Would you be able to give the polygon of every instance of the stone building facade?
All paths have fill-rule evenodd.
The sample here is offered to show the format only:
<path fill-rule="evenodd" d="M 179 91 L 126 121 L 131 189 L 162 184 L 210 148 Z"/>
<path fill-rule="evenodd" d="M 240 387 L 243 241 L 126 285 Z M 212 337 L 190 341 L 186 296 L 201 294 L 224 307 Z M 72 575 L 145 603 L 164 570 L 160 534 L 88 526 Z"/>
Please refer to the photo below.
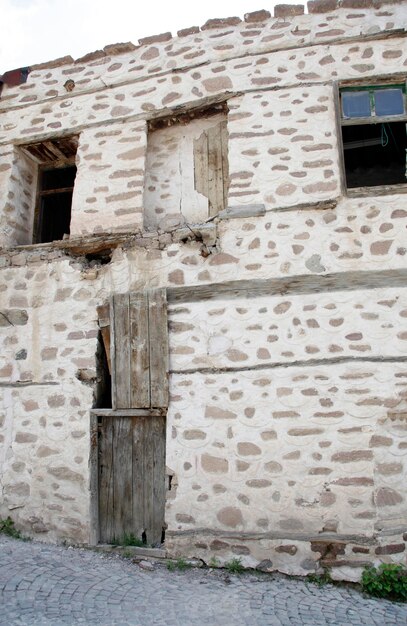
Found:
<path fill-rule="evenodd" d="M 98 417 L 111 408 L 99 310 L 114 295 L 162 291 L 167 298 L 169 403 L 158 411 L 165 418 L 165 547 L 169 554 L 227 561 L 236 556 L 247 566 L 303 575 L 328 566 L 337 579 L 357 579 L 364 564 L 381 561 L 404 562 L 407 533 L 406 464 L 407 440 L 406 146 L 405 142 L 407 55 L 407 4 L 356 0 L 313 0 L 305 7 L 277 5 L 274 16 L 264 10 L 236 18 L 209 21 L 203 26 L 146 38 L 137 44 L 117 44 L 75 60 L 69 57 L 4 75 L 0 103 L 0 517 L 10 516 L 24 533 L 41 540 L 96 544 L 100 539 Z"/>

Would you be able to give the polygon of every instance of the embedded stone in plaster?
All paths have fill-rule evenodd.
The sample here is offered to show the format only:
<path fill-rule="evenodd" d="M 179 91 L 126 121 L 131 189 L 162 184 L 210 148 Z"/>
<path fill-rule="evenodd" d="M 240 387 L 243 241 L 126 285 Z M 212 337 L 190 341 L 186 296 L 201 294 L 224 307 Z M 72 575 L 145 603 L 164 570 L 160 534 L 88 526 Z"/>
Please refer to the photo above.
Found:
<path fill-rule="evenodd" d="M 233 412 L 232 411 L 215 406 L 209 406 L 211 405 L 205 407 L 205 418 L 222 419 L 234 419 L 238 416 Z"/>
<path fill-rule="evenodd" d="M 223 507 L 217 514 L 217 518 L 221 524 L 233 528 L 243 525 L 243 518 L 241 510 L 235 507 Z"/>
<path fill-rule="evenodd" d="M 201 456 L 201 462 L 203 470 L 209 473 L 227 473 L 229 465 L 228 460 L 223 458 L 215 457 L 206 453 Z"/>
<path fill-rule="evenodd" d="M 403 501 L 402 495 L 395 490 L 391 488 L 387 487 L 381 487 L 376 494 L 376 502 L 377 506 L 383 507 L 388 506 L 395 506 Z"/>

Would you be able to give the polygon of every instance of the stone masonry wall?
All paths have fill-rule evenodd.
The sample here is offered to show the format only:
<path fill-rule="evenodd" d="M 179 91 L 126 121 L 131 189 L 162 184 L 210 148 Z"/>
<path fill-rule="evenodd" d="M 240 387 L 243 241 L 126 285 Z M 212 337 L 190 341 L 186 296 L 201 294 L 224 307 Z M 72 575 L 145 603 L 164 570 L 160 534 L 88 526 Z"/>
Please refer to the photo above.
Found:
<path fill-rule="evenodd" d="M 0 99 L 0 374 L 0 518 L 10 515 L 26 534 L 48 541 L 88 542 L 92 532 L 89 459 L 91 442 L 89 409 L 94 405 L 97 385 L 98 326 L 96 308 L 112 294 L 155 287 L 182 288 L 239 281 L 273 280 L 281 288 L 255 297 L 240 290 L 203 300 L 190 296 L 169 304 L 170 402 L 167 419 L 167 469 L 172 478 L 166 506 L 166 547 L 170 553 L 226 561 L 237 555 L 245 565 L 302 574 L 330 566 L 336 578 L 356 579 L 364 563 L 405 559 L 407 508 L 404 486 L 406 469 L 407 300 L 404 288 L 407 216 L 403 193 L 352 198 L 344 194 L 341 180 L 333 81 L 402 74 L 407 64 L 407 4 L 345 2 L 324 13 L 324 1 L 310 2 L 310 14 L 271 18 L 266 11 L 189 30 L 172 39 L 169 33 L 141 41 L 138 47 L 127 44 L 109 47 L 74 62 L 71 58 L 33 68 L 25 85 L 3 89 Z M 210 224 L 185 228 L 158 219 L 152 232 L 146 232 L 144 193 L 152 172 L 148 171 L 148 121 L 177 115 L 227 100 L 229 205 L 243 210 L 260 204 L 263 215 L 233 219 L 214 218 Z M 37 169 L 18 146 L 59 136 L 79 135 L 71 227 L 76 254 L 56 244 L 31 245 Z M 106 264 L 84 257 L 96 235 L 126 235 Z M 67 78 L 75 81 L 75 89 L 68 94 L 63 86 Z M 311 278 L 316 292 L 301 287 Z"/>

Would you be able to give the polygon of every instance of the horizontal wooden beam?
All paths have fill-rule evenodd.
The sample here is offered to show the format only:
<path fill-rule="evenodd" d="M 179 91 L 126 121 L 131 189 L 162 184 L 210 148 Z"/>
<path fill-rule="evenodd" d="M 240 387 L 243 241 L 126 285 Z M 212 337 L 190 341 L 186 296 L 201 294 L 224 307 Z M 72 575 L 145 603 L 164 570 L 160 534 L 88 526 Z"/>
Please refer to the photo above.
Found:
<path fill-rule="evenodd" d="M 19 245 L 10 249 L 29 252 L 61 250 L 65 251 L 69 254 L 76 255 L 96 254 L 105 251 L 112 250 L 125 243 L 130 243 L 134 242 L 136 238 L 141 237 L 141 232 L 136 232 L 132 232 L 112 234 L 108 233 L 101 235 L 87 235 L 49 242 L 37 244 Z M 5 250 L 4 253 L 9 253 L 10 250 Z"/>
<path fill-rule="evenodd" d="M 199 285 L 167 288 L 167 300 L 169 304 L 222 299 L 230 299 L 239 297 L 252 298 L 267 296 L 305 294 L 379 288 L 406 287 L 407 283 L 407 269 L 390 270 L 355 271 L 316 275 L 294 275 L 290 277 L 282 277 L 266 279 L 249 279 Z"/>
<path fill-rule="evenodd" d="M 166 416 L 166 409 L 139 409 L 135 408 L 129 409 L 114 409 L 102 408 L 98 409 L 96 408 L 90 410 L 91 415 L 103 417 L 147 417 Z"/>
<path fill-rule="evenodd" d="M 407 193 L 407 184 L 402 183 L 400 184 L 388 185 L 372 186 L 358 187 L 348 188 L 345 194 L 349 197 L 364 197 L 384 195 L 397 194 L 403 194 Z"/>
<path fill-rule="evenodd" d="M 16 381 L 14 382 L 0 382 L 0 388 L 16 388 L 34 386 L 57 386 L 61 383 L 57 382 L 49 381 L 45 382 L 23 381 Z"/>
<path fill-rule="evenodd" d="M 214 375 L 222 373 L 232 373 L 258 371 L 265 371 L 282 368 L 286 369 L 294 367 L 297 368 L 326 367 L 348 363 L 407 363 L 407 356 L 386 356 L 378 355 L 376 356 L 361 356 L 357 357 L 349 356 L 313 359 L 282 361 L 278 361 L 266 363 L 259 363 L 251 365 L 229 366 L 210 367 L 200 366 L 193 368 L 188 368 L 175 370 L 170 370 L 170 374 L 186 376 L 184 375 L 203 374 Z M 406 414 L 405 410 L 402 414 Z"/>
<path fill-rule="evenodd" d="M 66 187 L 53 189 L 45 190 L 39 192 L 39 196 L 43 197 L 44 196 L 49 196 L 58 194 L 63 193 L 72 193 L 74 188 L 73 186 L 69 186 L 71 187 Z"/>
<path fill-rule="evenodd" d="M 403 115 L 373 116 L 368 117 L 346 118 L 341 118 L 341 126 L 350 126 L 372 124 L 378 124 L 396 122 L 407 122 L 407 117 L 404 113 Z"/>
<path fill-rule="evenodd" d="M 265 215 L 266 210 L 264 204 L 254 204 L 252 205 L 230 206 L 225 209 L 220 211 L 217 215 L 214 215 L 212 219 L 216 217 L 220 219 L 247 218 Z"/>
<path fill-rule="evenodd" d="M 330 210 L 335 209 L 338 203 L 339 198 L 334 198 L 334 199 L 311 202 L 301 203 L 293 205 L 285 206 L 273 206 L 267 209 L 265 213 L 288 212 L 296 211 L 313 210 Z"/>

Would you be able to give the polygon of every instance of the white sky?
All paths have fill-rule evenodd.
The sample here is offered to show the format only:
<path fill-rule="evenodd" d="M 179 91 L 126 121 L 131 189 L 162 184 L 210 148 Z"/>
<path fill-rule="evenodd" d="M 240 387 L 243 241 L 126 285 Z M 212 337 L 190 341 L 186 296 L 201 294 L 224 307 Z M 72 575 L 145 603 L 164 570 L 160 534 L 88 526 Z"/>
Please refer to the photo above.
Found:
<path fill-rule="evenodd" d="M 185 0 L 181 2 L 166 0 L 145 0 L 140 4 L 135 0 L 0 0 L 0 74 L 8 70 L 43 62 L 67 55 L 77 58 L 86 53 L 102 48 L 108 44 L 131 41 L 136 45 L 139 38 L 164 32 L 171 31 L 175 36 L 177 30 L 194 25 L 203 25 L 208 18 L 235 16 L 243 17 L 244 13 L 267 8 L 273 15 L 273 8 L 276 3 L 300 4 L 301 0 L 278 0 L 274 2 L 258 0 L 205 0 L 201 3 L 196 0 Z"/>

